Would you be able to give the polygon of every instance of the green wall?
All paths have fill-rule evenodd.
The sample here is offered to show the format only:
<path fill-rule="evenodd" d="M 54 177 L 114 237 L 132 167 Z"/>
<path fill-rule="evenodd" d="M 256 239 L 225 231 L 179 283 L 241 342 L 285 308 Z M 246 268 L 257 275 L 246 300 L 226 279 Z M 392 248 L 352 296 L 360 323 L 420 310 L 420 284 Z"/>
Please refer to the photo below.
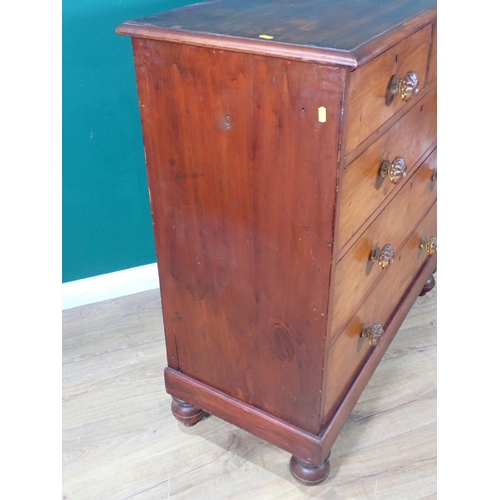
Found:
<path fill-rule="evenodd" d="M 62 188 L 63 216 L 63 282 L 70 281 L 151 263 L 156 261 L 149 204 L 139 112 L 130 38 L 117 35 L 114 29 L 122 22 L 195 2 L 187 0 L 84 0 L 63 0 L 63 123 L 63 184 Z"/>

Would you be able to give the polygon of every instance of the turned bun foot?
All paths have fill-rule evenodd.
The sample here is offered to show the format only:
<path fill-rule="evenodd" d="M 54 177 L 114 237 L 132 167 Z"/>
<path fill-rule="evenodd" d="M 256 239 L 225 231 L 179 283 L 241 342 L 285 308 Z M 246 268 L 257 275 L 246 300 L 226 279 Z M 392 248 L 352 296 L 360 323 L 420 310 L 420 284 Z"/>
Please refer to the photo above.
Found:
<path fill-rule="evenodd" d="M 431 275 L 427 281 L 425 283 L 420 294 L 420 296 L 424 296 L 425 295 L 433 289 L 435 285 L 435 279 L 433 275 L 431 273 Z"/>
<path fill-rule="evenodd" d="M 205 412 L 202 410 L 193 406 L 178 398 L 172 397 L 171 409 L 172 413 L 176 419 L 185 425 L 189 427 L 194 425 L 205 416 Z"/>
<path fill-rule="evenodd" d="M 330 453 L 325 460 L 320 466 L 316 467 L 302 461 L 294 456 L 291 457 L 290 462 L 290 471 L 295 478 L 302 483 L 308 485 L 312 485 L 319 484 L 327 478 L 330 472 L 330 464 L 329 459 Z"/>

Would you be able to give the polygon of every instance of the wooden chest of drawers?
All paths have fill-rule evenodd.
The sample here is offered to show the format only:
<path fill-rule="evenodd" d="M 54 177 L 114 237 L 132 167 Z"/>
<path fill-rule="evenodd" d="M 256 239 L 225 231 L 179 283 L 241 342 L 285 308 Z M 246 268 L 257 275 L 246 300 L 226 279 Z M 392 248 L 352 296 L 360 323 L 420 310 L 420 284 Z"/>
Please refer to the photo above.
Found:
<path fill-rule="evenodd" d="M 120 25 L 116 32 L 132 36 L 160 279 L 168 363 L 165 373 L 166 390 L 173 396 L 172 411 L 181 422 L 192 426 L 208 411 L 292 453 L 290 468 L 295 478 L 312 485 L 328 476 L 330 450 L 350 412 L 416 298 L 433 287 L 436 260 L 436 12 L 434 0 L 400 0 L 353 2 L 342 0 L 299 2 L 280 0 L 238 2 L 222 0 L 194 5 Z"/>

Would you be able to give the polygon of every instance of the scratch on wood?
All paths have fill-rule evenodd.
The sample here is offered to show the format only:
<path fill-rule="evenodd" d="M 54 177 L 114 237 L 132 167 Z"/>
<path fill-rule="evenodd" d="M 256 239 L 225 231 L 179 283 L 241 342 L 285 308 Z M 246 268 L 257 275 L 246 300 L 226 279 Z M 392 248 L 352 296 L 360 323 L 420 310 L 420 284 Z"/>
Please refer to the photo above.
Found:
<path fill-rule="evenodd" d="M 320 270 L 318 263 L 317 265 L 317 260 L 313 257 L 312 253 L 312 249 L 311 248 L 310 253 L 311 258 L 315 263 L 315 264 L 319 271 L 319 268 Z"/>
<path fill-rule="evenodd" d="M 173 323 L 174 336 L 175 352 L 175 357 L 177 364 L 180 370 L 180 366 L 178 354 L 178 349 L 176 337 L 175 327 L 175 323 Z"/>

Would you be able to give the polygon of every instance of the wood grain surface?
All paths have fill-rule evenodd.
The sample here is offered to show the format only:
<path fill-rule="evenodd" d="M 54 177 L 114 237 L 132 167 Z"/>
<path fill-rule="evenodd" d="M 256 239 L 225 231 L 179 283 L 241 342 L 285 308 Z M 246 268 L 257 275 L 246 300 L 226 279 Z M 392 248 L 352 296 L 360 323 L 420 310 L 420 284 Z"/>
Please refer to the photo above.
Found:
<path fill-rule="evenodd" d="M 432 175 L 436 167 L 436 150 L 424 161 L 408 180 L 391 202 L 381 213 L 337 264 L 333 287 L 333 310 L 330 316 L 330 324 L 329 337 L 334 336 L 338 330 L 342 330 L 346 323 L 357 309 L 364 296 L 385 271 L 381 269 L 377 262 L 369 261 L 370 253 L 376 244 L 380 248 L 387 244 L 392 245 L 397 260 L 399 256 L 399 249 L 413 231 L 420 220 L 437 198 L 436 182 L 432 182 Z"/>
<path fill-rule="evenodd" d="M 332 500 L 364 500 L 369 497 L 390 500 L 436 499 L 436 288 L 426 296 L 418 299 L 355 407 L 333 448 L 330 461 L 332 471 L 325 483 L 312 487 L 301 486 L 288 472 L 289 454 L 238 428 L 212 416 L 188 429 L 178 423 L 170 413 L 170 396 L 166 395 L 163 380 L 165 355 L 159 290 L 155 290 L 63 311 L 62 436 L 63 468 L 62 497 L 66 500 L 87 500 L 91 498 L 114 500 L 204 499 L 209 498 L 233 500 L 322 498 Z"/>
<path fill-rule="evenodd" d="M 327 354 L 325 366 L 324 395 L 324 409 L 325 421 L 329 417 L 351 383 L 367 355 L 373 348 L 369 345 L 368 340 L 360 337 L 363 326 L 367 323 L 371 325 L 379 322 L 385 329 L 389 320 L 399 305 L 401 296 L 411 283 L 420 268 L 428 257 L 427 253 L 419 247 L 423 236 L 429 237 L 436 236 L 437 211 L 435 202 L 432 207 L 399 252 L 395 260 L 384 273 L 377 284 L 349 322 L 348 325 L 331 338 L 327 347 Z"/>
<path fill-rule="evenodd" d="M 195 4 L 127 22 L 118 27 L 117 32 L 125 35 L 166 40 L 173 42 L 227 49 L 249 53 L 267 54 L 287 58 L 346 65 L 354 67 L 369 60 L 433 20 L 436 15 L 436 0 L 365 0 L 359 3 L 348 0 L 311 0 L 307 2 L 295 2 L 287 0 L 249 0 L 243 3 L 236 0 L 219 0 Z"/>
<path fill-rule="evenodd" d="M 436 113 L 437 109 L 436 86 L 424 98 L 416 103 L 407 113 L 373 144 L 352 162 L 344 173 L 342 181 L 342 187 L 339 194 L 339 226 L 336 236 L 340 257 L 344 253 L 342 249 L 364 224 L 371 221 L 371 217 L 379 206 L 389 197 L 399 190 L 423 156 L 436 143 L 437 133 Z M 385 159 L 393 161 L 396 156 L 402 156 L 407 164 L 407 178 L 399 181 L 395 186 L 388 177 L 384 178 L 379 176 L 380 166 Z"/>
<path fill-rule="evenodd" d="M 403 77 L 409 71 L 415 71 L 419 78 L 419 88 L 423 88 L 425 84 L 427 65 L 431 40 L 432 25 L 430 24 L 393 47 L 368 63 L 352 72 L 346 96 L 346 107 L 348 108 L 346 118 L 346 144 L 345 148 L 346 154 L 351 151 L 400 109 L 410 102 L 406 103 L 397 95 L 388 103 L 386 99 L 388 85 L 393 75 L 397 74 Z"/>
<path fill-rule="evenodd" d="M 193 432 L 220 417 L 254 434 L 263 446 L 274 445 L 315 466 L 323 463 L 376 369 L 437 263 L 417 247 L 420 231 L 411 235 L 436 199 L 435 164 L 435 89 L 425 88 L 432 50 L 435 0 L 359 2 L 316 0 L 305 4 L 283 0 L 251 0 L 247 5 L 231 0 L 215 0 L 120 25 L 118 33 L 132 35 L 162 299 L 163 327 L 167 350 L 166 389 L 173 397 L 213 414 L 185 432 Z M 378 167 L 385 156 L 407 155 L 410 169 L 407 181 L 364 206 L 355 198 L 371 199 L 369 182 L 359 174 L 367 164 Z M 423 93 L 408 105 L 387 91 L 392 75 L 417 71 Z M 358 341 L 364 319 L 384 324 L 385 332 L 377 346 L 369 349 Z M 384 272 L 369 257 L 372 248 L 388 243 L 396 250 L 394 265 Z M 199 487 L 198 467 L 181 475 L 193 485 L 175 491 L 218 498 L 226 494 Z M 253 480 L 249 498 L 275 498 L 272 488 Z M 307 493 L 319 498 L 342 498 L 343 492 L 309 489 Z M 435 210 L 421 224 L 422 232 L 435 231 Z M 324 484 L 338 486 L 334 446 L 331 477 Z M 271 468 L 273 473 L 297 486 L 287 469 Z M 343 222 L 337 194 L 348 187 Z M 382 497 L 389 498 L 396 490 L 402 499 L 409 490 L 387 488 Z M 295 492 L 280 484 L 282 498 L 293 498 Z M 141 497 L 155 487 L 145 487 L 125 498 Z M 435 487 L 424 492 L 419 487 L 415 498 L 435 495 Z M 223 441 L 223 461 L 234 444 Z M 359 208 L 358 219 L 347 216 L 354 205 Z M 378 495 L 378 481 L 372 494 L 363 490 L 364 498 Z M 156 485 L 168 483 L 167 499 L 171 496 L 170 477 Z M 246 496 L 232 489 L 232 499 Z M 340 246 L 349 247 L 336 261 Z M 428 461 L 435 467 L 435 453 L 429 454 Z M 356 498 L 359 493 L 351 490 L 345 498 Z M 337 234 L 345 231 L 339 246 Z M 355 481 L 368 476 L 356 473 Z"/>
<path fill-rule="evenodd" d="M 433 29 L 431 47 L 431 51 L 429 59 L 429 66 L 427 78 L 427 81 L 430 82 L 437 78 L 437 43 L 438 39 L 437 32 L 437 20 L 433 25 Z"/>
<path fill-rule="evenodd" d="M 320 396 L 333 244 L 333 216 L 338 168 L 338 140 L 345 69 L 134 38 L 135 59 L 161 288 L 163 298 L 169 367 L 315 434 L 320 430 Z M 326 122 L 318 120 L 318 107 L 326 107 Z"/>

